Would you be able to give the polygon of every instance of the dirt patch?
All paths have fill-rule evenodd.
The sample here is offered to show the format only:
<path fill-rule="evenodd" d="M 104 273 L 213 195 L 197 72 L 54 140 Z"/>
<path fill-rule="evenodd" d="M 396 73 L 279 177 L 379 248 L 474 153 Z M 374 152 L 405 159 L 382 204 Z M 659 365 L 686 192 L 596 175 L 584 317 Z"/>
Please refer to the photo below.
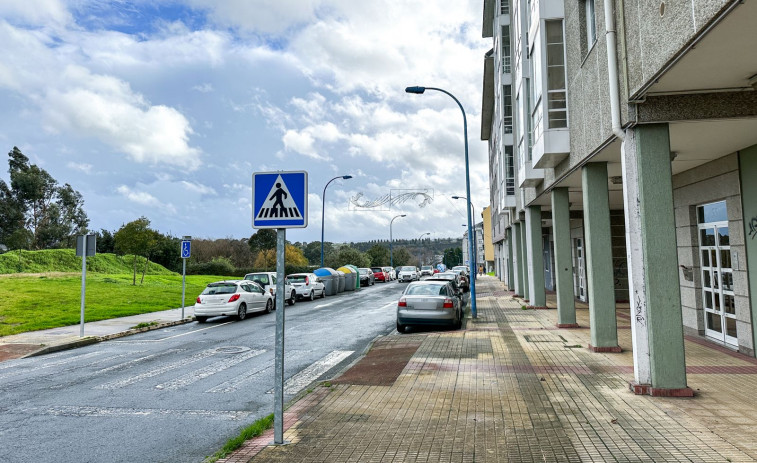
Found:
<path fill-rule="evenodd" d="M 28 354 L 36 351 L 42 348 L 39 344 L 0 344 L 0 362 L 13 359 L 20 358 Z"/>
<path fill-rule="evenodd" d="M 421 344 L 421 341 L 401 342 L 387 341 L 377 341 L 365 357 L 339 377 L 331 382 L 337 384 L 344 384 L 390 386 L 394 383 Z"/>

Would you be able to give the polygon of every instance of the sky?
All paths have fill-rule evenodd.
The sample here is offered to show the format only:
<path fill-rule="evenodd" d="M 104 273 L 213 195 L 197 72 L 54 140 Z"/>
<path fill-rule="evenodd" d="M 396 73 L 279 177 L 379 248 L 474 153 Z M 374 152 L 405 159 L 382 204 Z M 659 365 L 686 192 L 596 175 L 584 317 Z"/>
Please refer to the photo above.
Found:
<path fill-rule="evenodd" d="M 450 199 L 452 195 L 466 196 L 464 136 L 461 110 L 448 95 L 430 90 L 423 95 L 405 94 L 405 87 L 415 85 L 443 88 L 458 97 L 467 114 L 471 200 L 477 217 L 489 203 L 487 143 L 480 140 L 483 58 L 492 41 L 481 37 L 482 1 L 412 0 L 2 0 L 0 8 L 0 152 L 9 153 L 15 145 L 35 164 L 48 171 L 60 184 L 68 183 L 82 194 L 91 230 L 114 230 L 144 215 L 154 229 L 166 234 L 202 238 L 247 238 L 256 231 L 252 227 L 252 174 L 256 172 L 308 171 L 308 227 L 287 229 L 288 241 L 320 241 L 323 207 L 325 240 L 339 243 L 388 239 L 393 216 L 393 239 L 461 237 L 467 222 L 465 200 Z M 8 182 L 7 157 L 1 158 L 0 178 Z M 334 176 L 352 175 L 329 183 L 323 203 L 323 189 Z M 381 206 L 367 210 L 358 206 L 372 202 Z M 421 191 L 429 196 L 401 195 Z"/>

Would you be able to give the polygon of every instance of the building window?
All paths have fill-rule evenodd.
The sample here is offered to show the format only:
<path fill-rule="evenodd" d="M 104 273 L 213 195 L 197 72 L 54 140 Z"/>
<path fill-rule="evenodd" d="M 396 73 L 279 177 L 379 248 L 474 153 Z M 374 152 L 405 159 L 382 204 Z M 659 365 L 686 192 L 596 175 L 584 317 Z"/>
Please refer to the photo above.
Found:
<path fill-rule="evenodd" d="M 547 80 L 548 128 L 565 128 L 568 126 L 567 115 L 567 104 L 565 78 L 565 66 L 563 24 L 563 20 L 551 20 L 546 22 L 547 62 Z"/>
<path fill-rule="evenodd" d="M 515 195 L 515 171 L 514 166 L 513 145 L 505 145 L 505 156 L 506 172 L 505 177 L 506 195 Z"/>
<path fill-rule="evenodd" d="M 584 0 L 584 7 L 586 30 L 586 40 L 587 50 L 592 48 L 596 40 L 596 33 L 595 10 L 595 4 L 594 0 Z"/>
<path fill-rule="evenodd" d="M 509 2 L 509 0 L 500 0 L 500 14 L 502 15 L 506 15 L 510 13 Z"/>
<path fill-rule="evenodd" d="M 531 96 L 532 89 L 531 88 L 531 80 L 527 78 L 525 81 L 525 85 L 526 89 L 525 94 L 526 98 L 525 105 L 526 117 L 525 115 L 526 126 L 524 131 L 526 135 L 526 150 L 527 148 L 526 160 L 531 163 L 532 157 L 532 153 L 534 129 L 533 118 L 535 113 L 531 111 L 531 109 L 533 102 Z"/>
<path fill-rule="evenodd" d="M 507 74 L 511 73 L 511 50 L 510 29 L 509 25 L 501 26 L 501 44 L 502 66 L 502 72 Z"/>
<path fill-rule="evenodd" d="M 512 98 L 511 89 L 511 85 L 504 85 L 502 94 L 503 110 L 503 119 L 504 133 L 511 134 L 513 130 Z"/>

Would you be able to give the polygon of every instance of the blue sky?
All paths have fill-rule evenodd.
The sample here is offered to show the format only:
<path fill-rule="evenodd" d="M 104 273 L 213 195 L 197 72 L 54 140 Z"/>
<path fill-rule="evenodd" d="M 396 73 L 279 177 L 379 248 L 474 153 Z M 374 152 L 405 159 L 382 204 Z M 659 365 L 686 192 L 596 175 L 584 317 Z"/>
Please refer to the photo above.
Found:
<path fill-rule="evenodd" d="M 449 199 L 453 195 L 465 195 L 462 115 L 452 99 L 435 91 L 416 96 L 404 93 L 406 85 L 441 87 L 458 96 L 468 116 L 472 200 L 477 212 L 489 204 L 487 146 L 479 139 L 483 58 L 492 41 L 480 38 L 482 2 L 403 0 L 251 0 L 115 1 L 93 0 L 4 0 L 0 5 L 0 151 L 6 153 L 17 145 L 31 160 L 83 194 L 91 229 L 116 230 L 124 223 L 145 215 L 160 232 L 208 238 L 251 236 L 251 180 L 253 171 L 306 170 L 309 176 L 309 228 L 288 230 L 290 241 L 319 241 L 323 187 L 335 175 L 353 175 L 352 179 L 332 182 L 326 194 L 326 240 L 337 242 L 388 239 L 390 218 L 403 213 L 408 217 L 394 220 L 393 237 L 411 239 L 429 231 L 436 238 L 462 236 L 466 203 Z M 380 211 L 355 211 L 349 199 L 374 200 L 398 190 L 433 191 L 433 202 L 422 207 L 417 199 Z M 5 156 L 0 177 L 8 181 Z"/>

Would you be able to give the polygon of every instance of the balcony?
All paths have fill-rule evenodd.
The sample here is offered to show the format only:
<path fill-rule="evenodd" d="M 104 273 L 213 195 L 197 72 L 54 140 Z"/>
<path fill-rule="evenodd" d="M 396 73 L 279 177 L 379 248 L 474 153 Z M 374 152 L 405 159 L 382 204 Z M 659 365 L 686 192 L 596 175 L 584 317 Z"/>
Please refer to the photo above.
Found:
<path fill-rule="evenodd" d="M 540 134 L 536 134 L 537 139 L 532 149 L 532 160 L 534 168 L 540 169 L 553 168 L 565 159 L 569 155 L 570 147 L 569 130 L 566 128 L 558 129 L 546 129 Z"/>
<path fill-rule="evenodd" d="M 519 187 L 524 188 L 535 187 L 542 183 L 544 179 L 544 173 L 542 169 L 534 168 L 533 169 L 531 161 L 527 161 L 519 165 L 518 174 Z"/>

